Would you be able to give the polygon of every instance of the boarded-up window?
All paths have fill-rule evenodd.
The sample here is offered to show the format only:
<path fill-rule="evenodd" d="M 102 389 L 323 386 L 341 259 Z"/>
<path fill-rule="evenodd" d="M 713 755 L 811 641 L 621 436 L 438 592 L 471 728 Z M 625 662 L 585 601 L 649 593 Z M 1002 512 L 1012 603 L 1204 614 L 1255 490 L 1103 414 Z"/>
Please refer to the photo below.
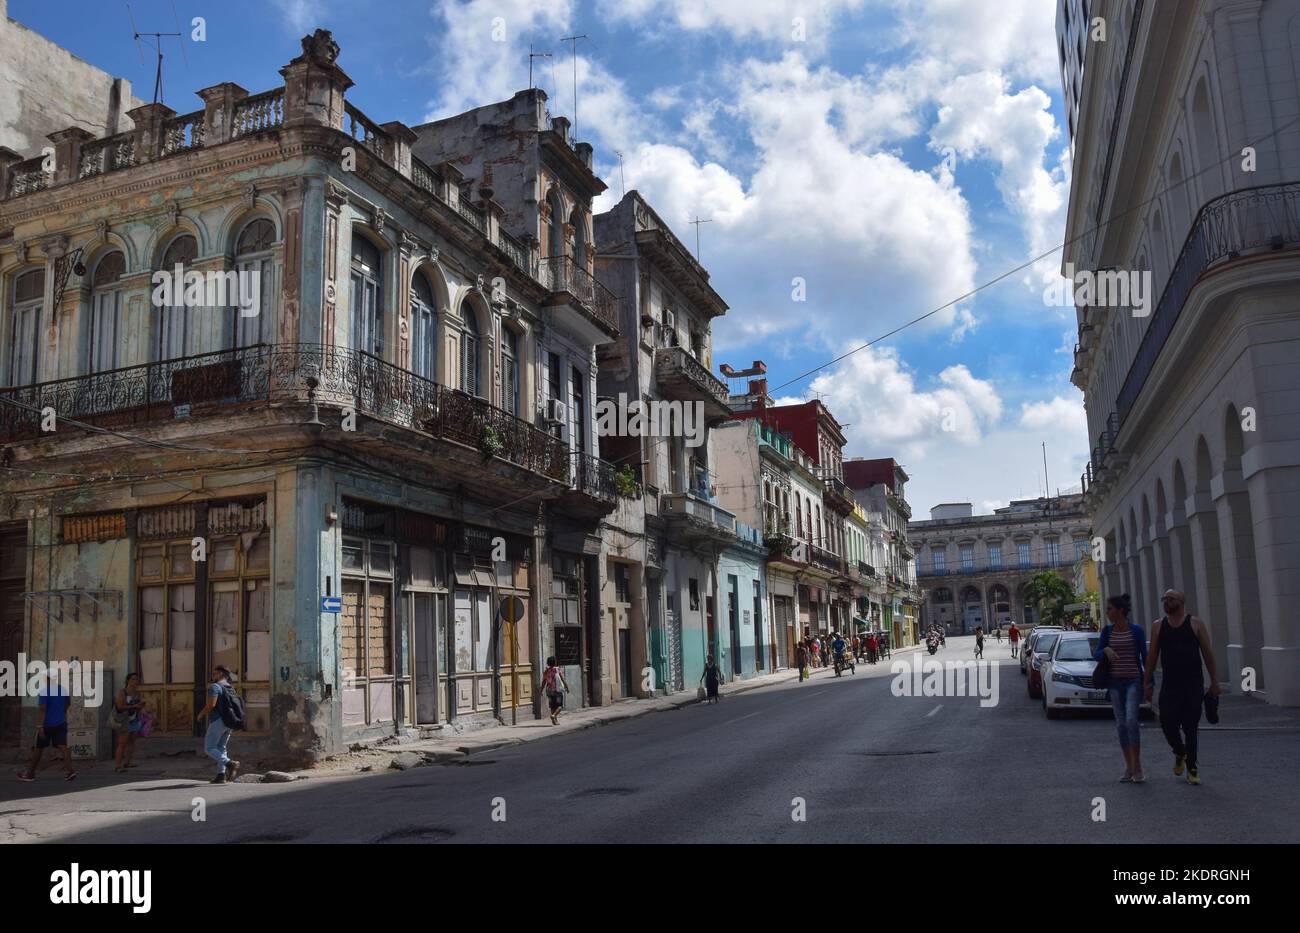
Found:
<path fill-rule="evenodd" d="M 365 639 L 363 616 L 360 606 L 365 583 L 354 581 L 346 581 L 343 585 L 343 602 L 340 623 L 340 658 L 341 666 L 345 672 L 350 671 L 354 677 L 359 670 Z"/>
<path fill-rule="evenodd" d="M 377 584 L 371 581 L 367 610 L 368 648 L 368 677 L 392 675 L 392 648 L 390 640 L 391 626 L 390 612 L 391 602 L 391 587 L 385 585 Z"/>
<path fill-rule="evenodd" d="M 194 680 L 195 588 L 193 583 L 169 586 L 170 672 L 169 683 L 188 683 Z"/>
<path fill-rule="evenodd" d="M 156 684 L 163 682 L 165 675 L 165 657 L 166 643 L 165 620 L 165 590 L 163 586 L 142 587 L 140 591 L 141 615 L 141 643 L 140 658 L 141 676 L 144 682 Z"/>
<path fill-rule="evenodd" d="M 212 652 L 213 664 L 223 666 L 238 673 L 242 677 L 248 677 L 240 661 L 238 602 L 239 598 L 239 584 L 234 581 L 221 581 L 212 583 L 211 612 Z"/>
<path fill-rule="evenodd" d="M 269 580 L 248 581 L 246 585 L 245 621 L 246 631 L 246 679 L 269 682 L 271 669 L 270 602 L 271 589 Z"/>

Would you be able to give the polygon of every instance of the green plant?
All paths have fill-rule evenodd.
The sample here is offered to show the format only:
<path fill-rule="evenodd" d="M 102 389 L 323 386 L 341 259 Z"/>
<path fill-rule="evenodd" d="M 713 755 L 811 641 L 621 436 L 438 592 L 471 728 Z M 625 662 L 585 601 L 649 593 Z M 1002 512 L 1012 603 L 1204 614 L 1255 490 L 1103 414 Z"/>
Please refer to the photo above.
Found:
<path fill-rule="evenodd" d="M 630 465 L 624 465 L 616 472 L 614 477 L 618 495 L 625 498 L 635 498 L 641 494 L 641 488 L 634 472 Z"/>
<path fill-rule="evenodd" d="M 1077 601 L 1069 583 L 1057 573 L 1050 571 L 1044 571 L 1037 574 L 1025 585 L 1024 592 L 1025 601 L 1039 611 L 1040 622 L 1044 624 L 1061 624 L 1067 616 L 1063 606 Z"/>
<path fill-rule="evenodd" d="M 498 455 L 504 447 L 504 442 L 494 427 L 490 424 L 484 424 L 479 443 L 479 448 L 485 460 L 490 459 Z"/>

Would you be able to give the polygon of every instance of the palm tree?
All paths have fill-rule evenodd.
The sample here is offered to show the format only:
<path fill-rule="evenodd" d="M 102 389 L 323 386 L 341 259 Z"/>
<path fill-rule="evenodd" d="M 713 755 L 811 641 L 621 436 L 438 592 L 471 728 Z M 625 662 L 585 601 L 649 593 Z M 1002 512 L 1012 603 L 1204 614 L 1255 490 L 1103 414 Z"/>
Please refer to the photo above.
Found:
<path fill-rule="evenodd" d="M 1066 615 L 1064 609 L 1065 605 L 1076 601 L 1071 585 L 1060 575 L 1052 571 L 1043 571 L 1032 577 L 1024 587 L 1024 595 L 1026 603 L 1036 608 L 1041 624 L 1062 624 Z"/>

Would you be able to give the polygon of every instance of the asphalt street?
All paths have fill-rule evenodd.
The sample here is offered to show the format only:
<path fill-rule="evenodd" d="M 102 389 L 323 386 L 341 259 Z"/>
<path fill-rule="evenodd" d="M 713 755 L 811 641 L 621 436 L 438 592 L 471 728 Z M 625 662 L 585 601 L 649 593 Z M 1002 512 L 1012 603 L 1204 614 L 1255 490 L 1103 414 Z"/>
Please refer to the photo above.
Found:
<path fill-rule="evenodd" d="M 1294 790 L 1300 769 L 1300 732 L 1295 725 L 1206 732 L 1201 739 L 1202 787 L 1189 786 L 1171 773 L 1172 758 L 1155 721 L 1143 720 L 1142 735 L 1147 784 L 1118 784 L 1123 767 L 1110 714 L 1100 710 L 1048 722 L 1004 644 L 988 643 L 987 658 L 997 662 L 998 703 L 985 707 L 977 697 L 895 697 L 886 662 L 837 678 L 820 672 L 810 682 L 777 684 L 730 697 L 521 745 L 483 752 L 460 764 L 274 784 L 211 785 L 177 779 L 120 781 L 108 768 L 86 773 L 70 786 L 51 768 L 31 785 L 6 777 L 0 790 L 0 841 L 171 842 L 979 842 L 1215 843 L 1300 841 L 1300 803 Z M 970 658 L 972 638 L 952 638 L 937 660 Z M 206 802 L 206 820 L 192 819 L 195 798 Z M 922 660 L 925 652 L 912 652 L 894 659 Z"/>

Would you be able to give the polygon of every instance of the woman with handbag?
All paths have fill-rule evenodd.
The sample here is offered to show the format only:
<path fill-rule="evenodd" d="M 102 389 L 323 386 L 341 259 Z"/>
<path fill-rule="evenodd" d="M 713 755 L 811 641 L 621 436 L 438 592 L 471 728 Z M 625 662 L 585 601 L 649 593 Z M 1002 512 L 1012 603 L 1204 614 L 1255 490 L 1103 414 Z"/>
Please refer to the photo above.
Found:
<path fill-rule="evenodd" d="M 139 694 L 139 675 L 131 672 L 127 677 L 123 688 L 117 692 L 114 702 L 114 725 L 117 736 L 117 743 L 115 753 L 115 773 L 134 767 L 131 763 L 137 736 L 141 734 L 143 726 L 142 713 L 146 706 Z"/>
<path fill-rule="evenodd" d="M 1108 598 L 1106 612 L 1109 623 L 1101 633 L 1094 656 L 1098 663 L 1093 676 L 1094 686 L 1107 688 L 1114 713 L 1121 749 L 1127 766 L 1120 781 L 1124 783 L 1143 783 L 1145 778 L 1140 759 L 1140 706 L 1142 699 L 1142 674 L 1146 657 L 1145 631 L 1129 622 L 1132 601 L 1128 594 Z"/>

